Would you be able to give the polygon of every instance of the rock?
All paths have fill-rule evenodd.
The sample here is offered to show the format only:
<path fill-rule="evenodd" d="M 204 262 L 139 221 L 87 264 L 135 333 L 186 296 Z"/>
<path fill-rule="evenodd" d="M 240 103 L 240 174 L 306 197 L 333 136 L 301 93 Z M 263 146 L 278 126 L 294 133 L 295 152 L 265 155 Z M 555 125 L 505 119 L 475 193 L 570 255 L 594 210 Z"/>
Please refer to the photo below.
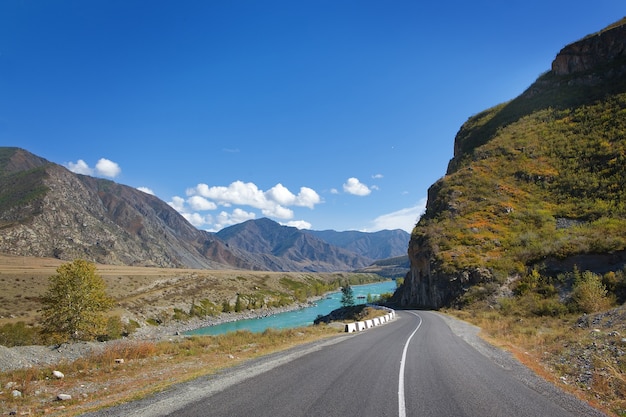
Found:
<path fill-rule="evenodd" d="M 62 372 L 55 370 L 52 373 L 53 376 L 58 379 L 62 379 L 64 378 L 64 374 Z"/>
<path fill-rule="evenodd" d="M 124 359 L 122 358 L 117 358 L 116 360 L 115 358 L 115 363 L 119 364 L 123 364 L 124 363 Z"/>
<path fill-rule="evenodd" d="M 18 390 L 13 390 L 12 393 L 11 393 L 14 398 L 17 398 L 22 397 L 22 392 Z"/>
<path fill-rule="evenodd" d="M 626 31 L 626 26 L 621 25 L 616 27 L 605 30 L 564 47 L 559 53 L 552 64 L 552 71 L 558 75 L 566 75 L 584 72 L 595 68 L 600 65 L 612 62 L 621 57 L 626 53 L 626 36 L 623 35 Z"/>
<path fill-rule="evenodd" d="M 57 396 L 57 400 L 61 401 L 65 401 L 73 399 L 72 398 L 72 396 L 68 394 L 58 394 Z"/>
<path fill-rule="evenodd" d="M 5 385 L 5 389 L 9 390 L 10 389 L 17 386 L 17 383 L 12 381 L 10 382 L 9 382 Z"/>

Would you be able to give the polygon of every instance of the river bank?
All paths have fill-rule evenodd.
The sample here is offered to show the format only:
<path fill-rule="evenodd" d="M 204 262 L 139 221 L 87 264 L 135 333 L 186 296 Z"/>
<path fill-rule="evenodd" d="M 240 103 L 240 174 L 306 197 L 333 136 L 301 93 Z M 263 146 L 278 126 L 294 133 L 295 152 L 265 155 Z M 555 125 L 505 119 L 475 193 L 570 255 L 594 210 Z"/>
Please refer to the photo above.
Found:
<path fill-rule="evenodd" d="M 64 343 L 60 345 L 45 346 L 39 345 L 8 347 L 0 346 L 0 373 L 18 369 L 52 365 L 64 362 L 72 362 L 90 355 L 99 353 L 117 343 L 126 343 L 130 341 L 149 341 L 156 342 L 185 337 L 184 332 L 210 326 L 246 319 L 256 319 L 309 307 L 322 297 L 315 297 L 303 303 L 297 303 L 287 306 L 272 308 L 267 308 L 237 312 L 223 313 L 218 316 L 202 318 L 194 317 L 184 321 L 172 321 L 159 325 L 144 324 L 127 338 L 103 342 L 80 342 Z"/>
<path fill-rule="evenodd" d="M 297 303 L 280 307 L 272 307 L 253 310 L 246 310 L 239 312 L 235 312 L 221 313 L 217 316 L 197 317 L 192 317 L 184 321 L 171 321 L 157 326 L 146 324 L 137 329 L 129 338 L 133 339 L 148 340 L 160 340 L 169 338 L 175 336 L 179 336 L 186 332 L 212 326 L 243 320 L 256 319 L 260 319 L 283 313 L 294 311 L 313 306 L 319 300 L 324 297 L 313 297 L 302 303 Z"/>

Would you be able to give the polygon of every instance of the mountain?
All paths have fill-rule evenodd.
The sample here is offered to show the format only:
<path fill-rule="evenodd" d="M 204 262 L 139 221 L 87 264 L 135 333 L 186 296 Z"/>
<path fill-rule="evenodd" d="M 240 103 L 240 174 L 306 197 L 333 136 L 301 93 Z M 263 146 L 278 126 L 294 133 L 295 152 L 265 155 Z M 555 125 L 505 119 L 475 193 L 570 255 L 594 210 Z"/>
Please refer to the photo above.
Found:
<path fill-rule="evenodd" d="M 252 220 L 222 229 L 216 235 L 230 247 L 234 247 L 247 252 L 257 259 L 259 264 L 270 265 L 272 270 L 283 271 L 315 271 L 319 272 L 350 271 L 367 266 L 372 263 L 372 259 L 330 244 L 310 233 L 293 227 L 283 226 L 267 218 Z"/>
<path fill-rule="evenodd" d="M 311 230 L 305 231 L 332 245 L 342 248 L 369 258 L 378 260 L 397 257 L 406 255 L 410 234 L 400 229 L 394 230 L 384 230 L 370 233 L 355 231 L 344 231 L 340 232 L 332 230 L 317 231 Z"/>
<path fill-rule="evenodd" d="M 53 257 L 65 260 L 82 258 L 105 264 L 147 266 L 205 268 L 252 268 L 253 264 L 246 260 L 246 254 L 229 248 L 211 234 L 196 229 L 167 204 L 155 197 L 135 189 L 106 180 L 75 174 L 61 166 L 47 161 L 20 148 L 0 148 L 0 252 L 24 256 Z"/>
<path fill-rule="evenodd" d="M 290 227 L 282 226 L 268 219 L 259 219 L 230 227 L 216 234 L 198 230 L 174 209 L 157 197 L 111 181 L 73 173 L 63 167 L 16 147 L 0 147 L 0 253 L 24 256 L 53 257 L 64 260 L 81 258 L 104 264 L 119 265 L 220 269 L 229 268 L 255 270 L 327 272 L 351 271 L 368 266 L 373 262 L 373 258 L 330 244 L 312 234 Z M 353 244 L 347 239 L 342 240 L 345 246 L 359 248 L 365 253 L 384 254 L 384 236 L 388 236 L 389 245 L 399 245 L 394 240 L 401 240 L 397 231 L 390 231 L 368 240 L 367 234 L 356 236 Z"/>
<path fill-rule="evenodd" d="M 427 209 L 413 231 L 409 245 L 410 268 L 403 285 L 395 294 L 395 301 L 401 305 L 434 308 L 451 305 L 508 290 L 533 269 L 554 277 L 576 268 L 599 273 L 622 270 L 626 263 L 626 125 L 626 20 L 623 19 L 601 31 L 564 47 L 556 56 L 549 71 L 543 74 L 519 97 L 470 117 L 461 127 L 454 140 L 454 153 L 445 176 L 429 187 Z"/>

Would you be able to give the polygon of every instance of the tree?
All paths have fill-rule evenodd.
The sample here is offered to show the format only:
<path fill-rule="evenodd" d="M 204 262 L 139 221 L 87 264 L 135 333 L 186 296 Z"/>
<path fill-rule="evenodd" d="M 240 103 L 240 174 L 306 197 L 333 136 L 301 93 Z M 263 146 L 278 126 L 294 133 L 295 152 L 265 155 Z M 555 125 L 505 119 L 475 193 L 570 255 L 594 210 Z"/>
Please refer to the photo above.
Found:
<path fill-rule="evenodd" d="M 43 333 L 52 337 L 59 342 L 71 340 L 92 340 L 98 336 L 106 333 L 106 320 L 104 313 L 112 308 L 114 300 L 106 294 L 104 281 L 96 272 L 96 264 L 83 260 L 76 260 L 70 263 L 63 264 L 56 269 L 57 274 L 49 277 L 50 285 L 47 292 L 43 298 Z"/>
<path fill-rule="evenodd" d="M 341 304 L 343 307 L 347 307 L 352 306 L 355 304 L 353 291 L 351 287 L 347 282 L 341 289 L 342 293 Z"/>

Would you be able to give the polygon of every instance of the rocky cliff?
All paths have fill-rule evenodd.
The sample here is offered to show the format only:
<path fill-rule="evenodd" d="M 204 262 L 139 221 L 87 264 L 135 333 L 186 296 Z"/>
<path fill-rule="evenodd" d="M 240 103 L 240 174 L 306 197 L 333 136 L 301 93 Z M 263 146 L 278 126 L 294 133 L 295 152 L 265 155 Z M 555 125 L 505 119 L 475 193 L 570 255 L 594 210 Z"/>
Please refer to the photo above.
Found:
<path fill-rule="evenodd" d="M 460 129 L 455 139 L 454 153 L 445 176 L 430 187 L 426 212 L 413 230 L 408 250 L 411 266 L 403 285 L 395 295 L 395 301 L 402 306 L 433 308 L 462 303 L 483 293 L 506 291 L 506 286 L 532 268 L 551 268 L 553 274 L 562 272 L 569 259 L 579 262 L 608 254 L 622 254 L 626 244 L 619 230 L 626 226 L 625 193 L 622 184 L 626 183 L 625 159 L 626 144 L 626 27 L 623 20 L 599 32 L 563 48 L 553 61 L 551 70 L 544 74 L 519 97 L 471 117 Z M 604 270 L 624 268 L 623 257 L 610 255 L 602 259 L 615 259 L 615 263 L 602 265 Z M 596 261 L 576 267 L 593 269 Z"/>

